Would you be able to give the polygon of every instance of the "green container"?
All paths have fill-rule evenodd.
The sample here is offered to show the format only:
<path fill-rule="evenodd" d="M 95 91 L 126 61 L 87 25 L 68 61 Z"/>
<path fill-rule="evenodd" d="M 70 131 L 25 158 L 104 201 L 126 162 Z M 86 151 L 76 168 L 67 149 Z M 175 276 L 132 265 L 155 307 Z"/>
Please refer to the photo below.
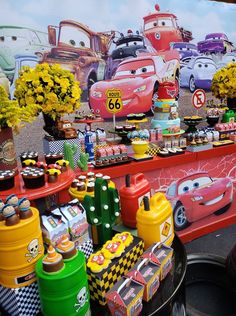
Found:
<path fill-rule="evenodd" d="M 54 273 L 44 273 L 41 259 L 37 262 L 36 271 L 43 316 L 51 316 L 55 315 L 60 316 L 70 316 L 77 315 L 81 316 L 90 315 L 90 309 L 89 302 L 90 296 L 88 288 L 88 283 L 86 269 L 86 264 L 84 255 L 82 252 L 78 251 L 77 255 L 71 259 L 64 261 L 65 265 L 61 271 Z"/>
<path fill-rule="evenodd" d="M 222 119 L 222 123 L 225 123 L 230 122 L 231 118 L 234 118 L 235 116 L 235 114 L 233 110 L 228 110 L 230 111 L 226 111 L 223 116 Z"/>

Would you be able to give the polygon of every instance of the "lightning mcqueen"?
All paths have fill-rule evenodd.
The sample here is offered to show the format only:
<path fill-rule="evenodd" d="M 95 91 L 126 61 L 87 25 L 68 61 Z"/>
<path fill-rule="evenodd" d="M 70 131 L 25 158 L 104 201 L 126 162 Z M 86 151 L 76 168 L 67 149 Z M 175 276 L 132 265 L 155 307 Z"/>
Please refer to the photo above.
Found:
<path fill-rule="evenodd" d="M 177 97 L 179 90 L 179 64 L 178 55 L 169 53 L 165 61 L 163 56 L 148 54 L 139 54 L 139 57 L 131 58 L 122 62 L 118 67 L 112 80 L 96 82 L 91 88 L 89 101 L 91 108 L 95 111 L 99 110 L 102 117 L 105 118 L 111 118 L 113 115 L 106 110 L 106 103 L 107 99 L 106 92 L 111 89 L 118 89 L 121 91 L 121 95 L 123 106 L 122 110 L 115 115 L 118 117 L 123 117 L 130 113 L 149 112 L 152 106 L 153 101 L 152 100 L 154 93 L 158 93 L 165 91 L 169 98 L 173 98 Z"/>
<path fill-rule="evenodd" d="M 233 186 L 231 180 L 228 178 L 221 178 L 213 179 L 205 172 L 198 172 L 198 173 L 186 176 L 172 183 L 167 190 L 166 195 L 167 199 L 171 202 L 173 208 L 174 222 L 176 230 L 181 230 L 187 227 L 192 223 L 197 221 L 212 214 L 219 215 L 226 211 L 230 207 L 233 197 Z"/>

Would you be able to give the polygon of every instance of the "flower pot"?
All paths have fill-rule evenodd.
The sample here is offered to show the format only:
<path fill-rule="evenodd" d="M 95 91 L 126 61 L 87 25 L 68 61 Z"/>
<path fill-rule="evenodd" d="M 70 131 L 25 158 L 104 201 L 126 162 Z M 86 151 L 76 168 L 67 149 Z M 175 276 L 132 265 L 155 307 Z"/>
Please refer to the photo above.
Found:
<path fill-rule="evenodd" d="M 8 127 L 0 129 L 0 170 L 16 170 L 17 168 L 17 163 L 15 150 L 13 136 L 12 128 Z"/>
<path fill-rule="evenodd" d="M 230 110 L 234 110 L 235 113 L 236 111 L 236 98 L 227 98 L 227 106 L 229 109 Z"/>
<path fill-rule="evenodd" d="M 214 127 L 214 125 L 218 123 L 219 119 L 219 116 L 207 116 L 207 122 L 210 127 Z"/>
<path fill-rule="evenodd" d="M 54 133 L 56 122 L 52 117 L 44 113 L 43 112 L 43 116 L 44 122 L 45 124 L 43 128 L 49 135 L 54 136 Z"/>

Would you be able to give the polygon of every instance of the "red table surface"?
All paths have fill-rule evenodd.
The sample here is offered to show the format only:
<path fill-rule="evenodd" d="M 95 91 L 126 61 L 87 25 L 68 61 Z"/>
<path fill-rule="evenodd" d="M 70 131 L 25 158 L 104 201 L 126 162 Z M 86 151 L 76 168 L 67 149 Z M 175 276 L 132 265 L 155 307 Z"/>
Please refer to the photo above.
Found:
<path fill-rule="evenodd" d="M 55 183 L 51 183 L 45 182 L 45 185 L 42 187 L 34 189 L 27 189 L 24 187 L 24 183 L 22 178 L 20 174 L 18 174 L 15 178 L 15 185 L 12 189 L 4 191 L 0 191 L 0 199 L 4 199 L 11 194 L 16 194 L 18 198 L 26 197 L 30 200 L 34 200 L 48 196 L 56 193 L 68 188 L 75 177 L 75 173 L 72 169 L 68 169 L 68 170 L 62 173 L 61 174 L 58 178 L 58 179 Z"/>

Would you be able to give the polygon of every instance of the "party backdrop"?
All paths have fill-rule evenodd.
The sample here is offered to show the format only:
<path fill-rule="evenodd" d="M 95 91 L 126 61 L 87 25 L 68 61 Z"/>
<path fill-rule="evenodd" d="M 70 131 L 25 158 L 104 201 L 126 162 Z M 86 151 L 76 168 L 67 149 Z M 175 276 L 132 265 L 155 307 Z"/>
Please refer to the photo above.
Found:
<path fill-rule="evenodd" d="M 125 0 L 120 2 L 104 0 L 100 1 L 88 0 L 85 4 L 82 0 L 54 1 L 20 0 L 16 2 L 12 0 L 1 0 L 0 53 L 1 82 L 6 84 L 5 76 L 9 79 L 11 87 L 11 97 L 14 98 L 15 80 L 18 76 L 19 69 L 24 65 L 29 65 L 33 67 L 38 63 L 44 62 L 61 64 L 65 68 L 70 70 L 80 82 L 81 87 L 84 92 L 83 97 L 94 111 L 99 110 L 103 118 L 111 117 L 106 104 L 106 90 L 115 88 L 120 90 L 122 94 L 123 108 L 116 116 L 123 117 L 132 112 L 148 112 L 152 105 L 154 93 L 158 93 L 158 84 L 164 80 L 173 81 L 174 87 L 169 93 L 170 97 L 175 97 L 194 92 L 196 88 L 202 88 L 209 92 L 214 73 L 229 62 L 236 60 L 235 46 L 236 40 L 236 33 L 234 25 L 234 20 L 236 9 L 236 5 L 204 0 L 195 0 L 190 4 L 188 0 L 161 0 L 157 3 L 153 0 L 142 0 L 137 3 L 135 0 Z M 153 56 L 147 60 L 146 54 Z M 130 89 L 125 88 L 129 85 Z"/>

